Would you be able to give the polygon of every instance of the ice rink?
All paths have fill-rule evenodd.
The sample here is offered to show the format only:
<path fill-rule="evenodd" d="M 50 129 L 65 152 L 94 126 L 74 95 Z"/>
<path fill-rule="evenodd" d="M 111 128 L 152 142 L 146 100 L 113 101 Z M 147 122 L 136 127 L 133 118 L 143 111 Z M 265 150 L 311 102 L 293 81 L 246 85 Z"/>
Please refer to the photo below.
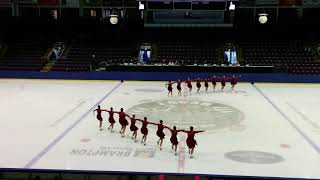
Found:
<path fill-rule="evenodd" d="M 135 81 L 122 83 L 118 81 L 74 81 L 52 80 L 16 80 L 0 79 L 0 138 L 1 142 L 0 155 L 0 168 L 55 169 L 74 170 L 111 171 L 169 173 L 180 173 L 204 175 L 223 175 L 304 178 L 320 179 L 320 84 L 257 84 L 242 83 L 238 84 L 234 92 L 230 90 L 230 84 L 226 87 L 225 92 L 220 92 L 220 84 L 213 94 L 211 86 L 209 93 L 204 92 L 204 87 L 199 94 L 185 92 L 179 97 L 175 88 L 172 97 L 168 97 L 164 82 L 143 82 Z M 113 134 L 107 130 L 108 122 L 108 114 L 104 113 L 104 131 L 99 131 L 98 122 L 93 114 L 93 110 L 99 104 L 104 108 L 119 110 L 122 106 L 128 114 L 135 114 L 140 118 L 147 116 L 150 121 L 157 122 L 162 119 L 166 125 L 171 126 L 175 125 L 180 129 L 188 129 L 191 124 L 197 130 L 205 130 L 205 132 L 196 135 L 197 145 L 195 151 L 194 158 L 190 160 L 185 140 L 186 136 L 183 132 L 179 136 L 178 155 L 174 155 L 170 142 L 170 131 L 165 131 L 164 149 L 160 151 L 157 145 L 156 126 L 149 125 L 149 134 L 146 147 L 140 143 L 141 135 L 139 130 L 138 137 L 139 141 L 134 143 L 130 137 L 132 133 L 127 128 L 126 137 L 122 138 L 119 133 L 118 115 L 116 117 L 116 130 Z M 139 129 L 142 124 L 138 123 Z"/>

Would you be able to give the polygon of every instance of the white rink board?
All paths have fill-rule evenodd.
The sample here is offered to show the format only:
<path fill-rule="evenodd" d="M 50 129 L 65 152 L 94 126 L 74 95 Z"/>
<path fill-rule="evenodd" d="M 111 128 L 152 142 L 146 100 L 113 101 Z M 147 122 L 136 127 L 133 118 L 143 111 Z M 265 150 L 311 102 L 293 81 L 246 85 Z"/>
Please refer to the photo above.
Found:
<path fill-rule="evenodd" d="M 138 82 L 92 81 L 32 80 L 13 80 L 1 79 L 0 84 L 0 139 L 1 143 L 0 154 L 0 168 L 60 169 L 68 170 L 116 171 L 135 172 L 178 173 L 220 175 L 302 178 L 313 178 L 320 179 L 320 111 L 320 84 L 255 84 L 239 83 L 233 93 L 228 84 L 224 93 L 217 89 L 214 94 L 211 88 L 209 93 L 205 93 L 203 87 L 200 94 L 183 92 L 179 97 L 175 89 L 172 97 L 168 97 L 164 82 Z M 140 143 L 141 135 L 139 130 L 138 135 L 139 142 L 133 142 L 130 137 L 131 133 L 128 127 L 125 138 L 120 138 L 118 118 L 116 115 L 115 133 L 111 133 L 107 130 L 108 122 L 108 115 L 103 113 L 104 123 L 104 131 L 98 131 L 98 122 L 91 111 L 100 100 L 102 108 L 108 108 L 112 107 L 116 110 L 123 108 L 131 114 L 135 113 L 139 117 L 147 116 L 151 121 L 158 122 L 160 118 L 168 125 L 175 125 L 179 128 L 186 129 L 192 124 L 197 130 L 207 130 L 195 136 L 198 143 L 195 150 L 194 159 L 189 158 L 187 146 L 184 141 L 180 141 L 177 157 L 171 149 L 170 138 L 170 132 L 165 131 L 164 148 L 161 152 L 157 146 L 156 128 L 149 124 L 149 134 L 146 147 Z M 186 136 L 181 133 L 178 139 L 182 139 Z"/>

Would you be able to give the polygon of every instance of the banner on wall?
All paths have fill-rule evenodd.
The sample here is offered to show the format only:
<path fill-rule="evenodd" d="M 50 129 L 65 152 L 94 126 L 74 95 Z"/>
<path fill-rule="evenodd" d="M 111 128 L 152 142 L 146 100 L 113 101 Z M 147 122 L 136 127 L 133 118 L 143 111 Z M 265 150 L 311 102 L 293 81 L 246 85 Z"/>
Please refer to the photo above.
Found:
<path fill-rule="evenodd" d="M 302 1 L 304 0 L 279 0 L 279 5 L 282 6 L 301 6 L 302 5 Z"/>
<path fill-rule="evenodd" d="M 60 1 L 56 0 L 38 0 L 39 5 L 47 6 L 51 6 L 58 5 L 58 2 Z"/>
<path fill-rule="evenodd" d="M 11 3 L 11 1 L 9 0 L 0 0 L 0 5 L 7 5 Z"/>
<path fill-rule="evenodd" d="M 320 0 L 304 0 L 303 3 L 303 5 L 308 6 L 320 6 Z"/>

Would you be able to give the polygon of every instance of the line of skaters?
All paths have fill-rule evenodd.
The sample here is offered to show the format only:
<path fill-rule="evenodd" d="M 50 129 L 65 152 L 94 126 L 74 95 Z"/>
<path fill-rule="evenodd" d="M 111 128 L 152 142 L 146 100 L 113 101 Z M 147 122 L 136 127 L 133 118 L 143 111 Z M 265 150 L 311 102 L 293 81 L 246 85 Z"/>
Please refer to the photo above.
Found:
<path fill-rule="evenodd" d="M 137 143 L 137 137 L 138 131 L 137 122 L 140 122 L 142 125 L 140 129 L 142 136 L 141 142 L 145 145 L 149 131 L 147 125 L 156 125 L 158 128 L 155 134 L 160 138 L 157 142 L 160 150 L 162 150 L 162 146 L 165 136 L 164 129 L 168 129 L 171 133 L 170 141 L 172 145 L 172 149 L 174 150 L 174 154 L 177 155 L 177 147 L 179 143 L 177 138 L 178 132 L 186 133 L 187 135 L 186 143 L 189 149 L 190 158 L 194 158 L 193 157 L 194 150 L 197 143 L 195 139 L 195 134 L 200 133 L 205 131 L 195 131 L 192 125 L 189 130 L 180 129 L 179 131 L 175 125 L 171 128 L 163 124 L 163 122 L 161 119 L 158 124 L 147 120 L 147 116 L 142 119 L 135 118 L 135 115 L 130 116 L 130 115 L 124 112 L 123 108 L 120 109 L 120 111 L 114 111 L 111 106 L 110 110 L 103 109 L 102 110 L 99 104 L 97 108 L 92 112 L 97 113 L 96 117 L 99 122 L 99 128 L 101 132 L 103 130 L 102 125 L 103 121 L 102 112 L 106 112 L 109 114 L 109 118 L 108 118 L 110 125 L 108 129 L 112 134 L 114 131 L 114 126 L 116 122 L 114 118 L 114 114 L 118 114 L 119 118 L 119 124 L 122 126 L 119 132 L 123 138 L 125 135 L 126 128 L 129 124 L 128 120 L 126 118 L 130 119 L 130 129 L 132 132 L 131 138 Z"/>

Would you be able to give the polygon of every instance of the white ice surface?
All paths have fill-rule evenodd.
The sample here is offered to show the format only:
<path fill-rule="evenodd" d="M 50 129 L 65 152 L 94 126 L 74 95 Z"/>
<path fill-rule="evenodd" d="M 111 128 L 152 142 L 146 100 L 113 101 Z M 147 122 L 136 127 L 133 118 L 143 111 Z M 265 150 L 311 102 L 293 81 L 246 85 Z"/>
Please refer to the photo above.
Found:
<path fill-rule="evenodd" d="M 55 144 L 50 147 L 43 155 L 28 168 L 47 169 L 118 171 L 184 173 L 279 177 L 320 178 L 320 155 L 316 148 L 310 145 L 306 138 L 310 139 L 318 148 L 320 144 L 320 98 L 320 85 L 270 84 L 255 84 L 288 118 L 285 118 L 251 84 L 239 84 L 233 94 L 227 86 L 226 92 L 204 93 L 178 97 L 175 90 L 173 97 L 167 97 L 164 82 L 124 82 L 101 103 L 102 108 L 114 107 L 115 111 L 121 108 L 128 109 L 138 104 L 151 101 L 190 100 L 221 103 L 238 109 L 244 114 L 244 118 L 239 125 L 211 131 L 207 131 L 196 136 L 198 144 L 195 151 L 195 159 L 189 159 L 188 151 L 184 142 L 180 142 L 178 157 L 173 155 L 169 139 L 171 134 L 166 131 L 166 137 L 163 150 L 159 151 L 156 144 L 157 138 L 155 134 L 156 129 L 150 125 L 147 145 L 143 146 L 140 142 L 133 142 L 130 138 L 131 133 L 128 128 L 124 139 L 119 134 L 119 124 L 114 125 L 116 129 L 114 133 L 105 130 L 109 123 L 104 121 L 105 131 L 98 131 L 98 122 L 92 112 L 87 113 L 92 107 L 115 87 L 120 82 L 53 81 L 43 80 L 0 80 L 0 139 L 1 143 L 0 154 L 0 168 L 23 168 L 76 121 L 80 120 L 78 124 L 72 129 Z M 257 151 L 275 154 L 282 157 L 283 161 L 267 164 L 249 163 L 234 161 L 224 155 L 233 151 Z M 151 158 L 135 157 L 136 150 L 149 151 L 155 151 L 155 155 Z M 176 115 L 183 120 L 186 112 L 182 109 Z M 125 155 L 120 153 L 124 148 L 131 149 L 130 154 Z M 201 116 L 201 112 L 194 112 L 191 116 L 196 118 Z M 136 90 L 159 90 L 154 92 L 140 92 Z M 288 119 L 296 125 L 300 132 L 289 123 Z M 171 125 L 170 120 L 162 119 Z M 103 118 L 107 121 L 107 113 Z M 142 138 L 138 132 L 138 139 Z M 180 138 L 185 135 L 179 134 Z"/>

